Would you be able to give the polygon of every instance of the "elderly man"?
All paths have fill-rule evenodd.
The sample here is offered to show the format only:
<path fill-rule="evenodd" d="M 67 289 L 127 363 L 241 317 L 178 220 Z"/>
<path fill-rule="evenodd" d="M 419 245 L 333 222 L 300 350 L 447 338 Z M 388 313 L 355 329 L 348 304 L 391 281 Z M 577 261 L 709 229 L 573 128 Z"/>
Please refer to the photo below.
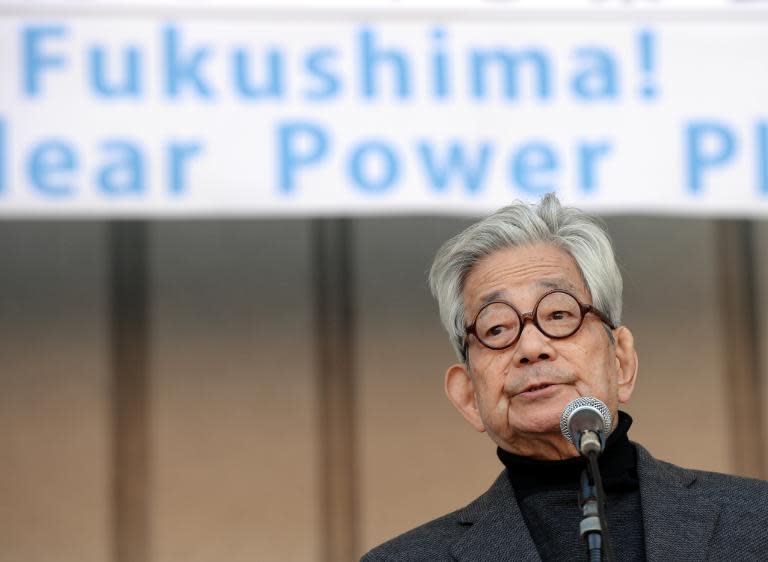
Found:
<path fill-rule="evenodd" d="M 621 324 L 622 281 L 607 234 L 595 221 L 577 209 L 562 207 L 554 195 L 548 195 L 537 205 L 516 204 L 499 210 L 448 241 L 438 252 L 430 273 L 430 285 L 439 305 L 441 318 L 461 362 L 447 368 L 444 392 L 475 430 L 486 433 L 498 447 L 497 455 L 506 468 L 487 492 L 465 507 L 397 537 L 366 554 L 362 561 L 422 561 L 587 560 L 578 530 L 582 514 L 577 502 L 579 479 L 586 462 L 562 435 L 559 424 L 563 410 L 574 398 L 592 396 L 604 402 L 616 422 L 598 462 L 607 498 L 605 516 L 616 560 L 768 560 L 768 486 L 765 482 L 681 468 L 655 459 L 641 446 L 629 441 L 627 433 L 633 419 L 617 408 L 631 398 L 639 367 L 631 331 Z"/>

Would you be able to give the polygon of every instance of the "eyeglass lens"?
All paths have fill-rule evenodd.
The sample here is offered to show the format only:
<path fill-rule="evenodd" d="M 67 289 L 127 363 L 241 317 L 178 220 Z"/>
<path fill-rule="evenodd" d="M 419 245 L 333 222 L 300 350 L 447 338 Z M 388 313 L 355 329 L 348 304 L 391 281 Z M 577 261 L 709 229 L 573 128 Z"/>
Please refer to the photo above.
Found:
<path fill-rule="evenodd" d="M 535 321 L 539 328 L 545 335 L 557 338 L 569 336 L 577 331 L 582 319 L 582 313 L 578 301 L 572 296 L 563 292 L 553 292 L 544 296 L 535 309 L 536 314 Z M 489 347 L 498 349 L 510 346 L 517 338 L 521 330 L 520 317 L 516 311 L 511 305 L 499 302 L 487 304 L 480 312 L 475 322 L 475 333 L 482 343 Z"/>

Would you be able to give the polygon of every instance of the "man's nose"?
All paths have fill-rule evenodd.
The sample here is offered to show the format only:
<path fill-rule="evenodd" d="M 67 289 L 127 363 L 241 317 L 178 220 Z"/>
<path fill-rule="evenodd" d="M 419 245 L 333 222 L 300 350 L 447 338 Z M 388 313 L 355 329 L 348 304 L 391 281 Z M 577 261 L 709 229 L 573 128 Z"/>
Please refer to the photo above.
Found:
<path fill-rule="evenodd" d="M 556 356 L 556 351 L 552 344 L 552 340 L 538 329 L 534 324 L 532 320 L 527 319 L 524 323 L 522 332 L 515 348 L 515 352 L 513 358 L 515 365 L 520 366 L 535 363 L 540 361 L 553 360 Z"/>

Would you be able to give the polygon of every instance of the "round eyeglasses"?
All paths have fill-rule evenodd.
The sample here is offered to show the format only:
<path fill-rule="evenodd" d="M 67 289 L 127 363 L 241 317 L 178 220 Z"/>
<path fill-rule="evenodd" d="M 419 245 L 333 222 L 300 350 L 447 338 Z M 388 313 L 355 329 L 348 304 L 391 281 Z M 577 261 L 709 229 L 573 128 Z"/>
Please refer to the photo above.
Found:
<path fill-rule="evenodd" d="M 587 313 L 591 312 L 612 329 L 616 329 L 613 323 L 601 312 L 591 305 L 583 304 L 573 295 L 563 290 L 555 289 L 542 295 L 531 312 L 522 314 L 510 303 L 503 301 L 492 301 L 483 306 L 477 314 L 473 323 L 465 328 L 466 332 L 463 344 L 463 356 L 466 361 L 468 349 L 468 335 L 473 334 L 481 344 L 491 349 L 500 350 L 511 346 L 520 338 L 526 319 L 530 319 L 539 330 L 549 338 L 558 339 L 569 337 L 579 330 Z"/>

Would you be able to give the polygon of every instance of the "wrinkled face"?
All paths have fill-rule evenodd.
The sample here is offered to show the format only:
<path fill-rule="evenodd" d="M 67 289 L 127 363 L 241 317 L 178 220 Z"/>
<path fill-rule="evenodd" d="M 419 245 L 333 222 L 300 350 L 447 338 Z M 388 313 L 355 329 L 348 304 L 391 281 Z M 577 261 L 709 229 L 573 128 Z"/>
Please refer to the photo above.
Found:
<path fill-rule="evenodd" d="M 478 430 L 487 432 L 499 446 L 515 453 L 544 458 L 570 456 L 563 453 L 564 442 L 560 436 L 559 422 L 562 411 L 571 400 L 581 396 L 594 396 L 605 402 L 615 417 L 619 403 L 628 400 L 634 384 L 636 364 L 627 363 L 627 354 L 636 359 L 633 346 L 627 350 L 627 333 L 631 344 L 631 334 L 623 327 L 613 331 L 618 340 L 613 344 L 604 324 L 596 315 L 588 313 L 579 331 L 564 339 L 548 338 L 527 320 L 520 337 L 511 347 L 501 350 L 488 349 L 470 334 L 468 345 L 468 369 L 464 369 L 469 390 L 466 399 L 450 395 L 457 393 L 461 383 L 461 365 L 453 366 L 446 375 L 446 388 L 452 401 Z M 586 305 L 593 302 L 573 258 L 566 252 L 552 245 L 537 244 L 498 251 L 477 263 L 466 280 L 463 292 L 466 324 L 470 324 L 483 305 L 492 300 L 508 301 L 523 314 L 531 311 L 543 294 L 553 289 L 565 289 Z M 559 448 L 558 454 L 546 452 L 553 447 Z"/>

